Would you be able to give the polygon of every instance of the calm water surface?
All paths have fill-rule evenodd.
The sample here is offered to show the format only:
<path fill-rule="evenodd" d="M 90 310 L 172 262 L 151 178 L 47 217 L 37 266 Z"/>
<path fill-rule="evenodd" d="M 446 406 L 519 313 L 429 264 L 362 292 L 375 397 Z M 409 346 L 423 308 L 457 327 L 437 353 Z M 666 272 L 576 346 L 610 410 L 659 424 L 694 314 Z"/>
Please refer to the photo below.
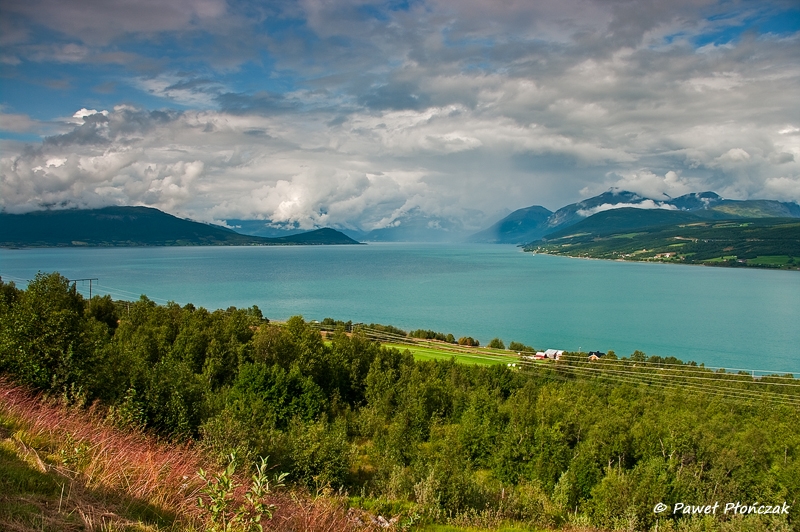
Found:
<path fill-rule="evenodd" d="M 0 276 L 23 285 L 39 271 L 58 271 L 69 278 L 99 277 L 92 290 L 121 299 L 136 299 L 141 293 L 158 302 L 194 303 L 211 309 L 257 305 L 268 318 L 284 319 L 297 314 L 317 320 L 327 317 L 358 322 L 391 324 L 408 330 L 422 328 L 475 337 L 484 344 L 496 336 L 543 348 L 615 351 L 626 356 L 634 350 L 700 362 L 712 366 L 800 373 L 800 272 L 734 269 L 585 260 L 527 254 L 510 245 L 400 244 L 355 246 L 115 248 L 0 250 Z M 88 283 L 78 284 L 82 292 L 88 295 Z"/>

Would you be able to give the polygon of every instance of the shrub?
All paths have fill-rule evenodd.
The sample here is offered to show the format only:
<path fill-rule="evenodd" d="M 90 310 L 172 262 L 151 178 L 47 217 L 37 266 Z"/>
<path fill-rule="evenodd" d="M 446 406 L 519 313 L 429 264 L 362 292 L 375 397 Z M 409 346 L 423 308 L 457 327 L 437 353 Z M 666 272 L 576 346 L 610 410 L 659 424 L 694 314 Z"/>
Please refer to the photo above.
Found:
<path fill-rule="evenodd" d="M 497 338 L 494 338 L 489 342 L 488 347 L 495 349 L 505 349 L 505 345 L 501 339 Z"/>
<path fill-rule="evenodd" d="M 461 337 L 458 341 L 459 346 L 460 345 L 471 346 L 476 347 L 480 345 L 480 342 L 471 337 Z"/>
<path fill-rule="evenodd" d="M 508 347 L 509 350 L 519 352 L 529 352 L 533 353 L 537 351 L 532 347 L 516 341 L 511 341 Z"/>
<path fill-rule="evenodd" d="M 235 479 L 236 455 L 232 453 L 227 466 L 221 473 L 212 477 L 201 468 L 197 474 L 206 484 L 201 490 L 205 497 L 198 497 L 197 505 L 206 515 L 210 531 L 215 532 L 242 531 L 240 532 L 263 531 L 261 522 L 263 518 L 272 519 L 276 506 L 265 502 L 266 498 L 271 492 L 270 482 L 267 477 L 267 458 L 261 458 L 251 482 L 244 495 L 244 502 L 237 507 L 233 507 L 235 490 L 239 486 Z M 286 474 L 276 475 L 273 487 L 282 487 Z"/>

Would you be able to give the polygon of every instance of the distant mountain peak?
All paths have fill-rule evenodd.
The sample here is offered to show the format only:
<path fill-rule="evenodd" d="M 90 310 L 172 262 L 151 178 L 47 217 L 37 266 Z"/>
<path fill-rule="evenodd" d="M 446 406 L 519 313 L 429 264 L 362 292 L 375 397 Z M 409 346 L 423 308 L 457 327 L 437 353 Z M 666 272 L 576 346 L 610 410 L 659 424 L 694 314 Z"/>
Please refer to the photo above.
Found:
<path fill-rule="evenodd" d="M 508 243 L 521 243 L 520 238 L 532 236 L 538 239 L 568 227 L 599 213 L 614 210 L 630 208 L 644 210 L 679 211 L 694 213 L 707 218 L 717 218 L 800 217 L 800 205 L 772 200 L 726 200 L 713 191 L 695 192 L 673 198 L 665 193 L 653 198 L 641 194 L 615 187 L 595 196 L 560 208 L 543 220 L 538 218 L 527 220 L 520 214 L 537 206 L 517 210 L 487 229 L 473 235 L 470 241 Z"/>
<path fill-rule="evenodd" d="M 724 199 L 714 192 L 706 191 L 686 194 L 672 200 L 669 202 L 681 210 L 688 211 L 707 209 L 720 202 Z"/>
<path fill-rule="evenodd" d="M 611 187 L 608 191 L 592 198 L 589 198 L 589 200 L 600 197 L 607 197 L 608 195 L 615 196 L 621 196 L 627 199 L 633 200 L 642 199 L 660 199 L 669 198 L 669 196 L 665 194 L 662 194 L 663 198 L 653 198 L 641 195 L 637 193 L 618 187 Z"/>

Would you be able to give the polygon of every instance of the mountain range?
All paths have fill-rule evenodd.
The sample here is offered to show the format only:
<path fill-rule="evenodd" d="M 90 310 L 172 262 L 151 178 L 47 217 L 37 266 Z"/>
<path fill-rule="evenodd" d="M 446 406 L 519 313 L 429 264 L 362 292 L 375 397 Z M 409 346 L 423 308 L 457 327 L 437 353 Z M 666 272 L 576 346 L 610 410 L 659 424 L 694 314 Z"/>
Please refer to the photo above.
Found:
<path fill-rule="evenodd" d="M 88 210 L 46 210 L 17 215 L 0 213 L 0 246 L 11 247 L 35 246 L 245 245 L 340 244 L 355 244 L 359 241 L 386 242 L 398 241 L 415 242 L 470 242 L 524 245 L 546 238 L 583 221 L 593 220 L 590 224 L 609 224 L 608 229 L 641 227 L 643 223 L 653 224 L 662 219 L 664 223 L 679 223 L 681 213 L 691 213 L 693 217 L 710 220 L 772 218 L 800 218 L 800 204 L 770 200 L 728 200 L 713 192 L 693 193 L 674 198 L 666 196 L 650 198 L 629 191 L 610 190 L 602 194 L 562 207 L 554 212 L 537 205 L 516 210 L 486 229 L 470 235 L 459 222 L 425 214 L 417 209 L 409 211 L 385 227 L 368 231 L 339 227 L 305 231 L 293 225 L 272 223 L 268 220 L 226 220 L 227 227 L 184 220 L 149 207 L 110 207 Z M 616 215 L 594 218 L 598 213 L 619 211 Z"/>
<path fill-rule="evenodd" d="M 727 200 L 712 192 L 692 193 L 673 198 L 665 195 L 658 198 L 650 198 L 633 192 L 613 189 L 602 194 L 562 207 L 554 212 L 540 205 L 535 205 L 514 211 L 486 229 L 473 233 L 457 221 L 434 215 L 428 215 L 418 209 L 412 209 L 399 216 L 384 227 L 367 231 L 348 227 L 336 226 L 337 230 L 358 241 L 367 242 L 462 242 L 514 244 L 523 245 L 540 239 L 554 232 L 579 222 L 598 212 L 629 207 L 634 207 L 639 209 L 692 212 L 710 219 L 777 217 L 800 217 L 800 207 L 797 203 L 781 202 L 773 200 Z M 226 224 L 244 234 L 265 237 L 289 236 L 300 233 L 301 229 L 291 224 L 277 223 L 267 220 L 251 220 L 229 219 Z"/>
<path fill-rule="evenodd" d="M 310 245 L 359 244 L 355 240 L 331 228 L 324 228 L 292 235 L 272 238 L 244 235 L 225 227 L 181 219 L 153 208 L 125 206 L 117 206 L 95 209 L 44 210 L 22 214 L 0 213 L 0 247 L 114 246 L 249 245 Z"/>
<path fill-rule="evenodd" d="M 597 223 L 629 224 L 630 228 L 640 227 L 643 222 L 656 226 L 657 217 L 663 218 L 663 224 L 679 223 L 680 213 L 691 213 L 693 219 L 721 220 L 725 219 L 782 218 L 800 218 L 800 204 L 770 200 L 727 200 L 712 192 L 692 193 L 673 198 L 667 196 L 658 199 L 648 198 L 630 191 L 611 190 L 602 194 L 561 208 L 554 212 L 540 206 L 527 207 L 513 212 L 490 227 L 469 237 L 470 242 L 498 243 L 524 245 L 538 240 L 570 227 L 599 213 L 615 210 L 622 210 L 618 217 L 600 217 Z"/>
<path fill-rule="evenodd" d="M 337 230 L 353 239 L 363 242 L 449 242 L 463 241 L 470 233 L 457 222 L 443 217 L 426 214 L 419 209 L 415 208 L 404 213 L 385 226 L 370 230 L 361 230 L 350 227 L 336 226 Z M 303 230 L 291 223 L 276 223 L 269 220 L 259 220 L 227 219 L 226 224 L 241 233 L 255 236 L 270 237 L 287 236 L 299 233 Z"/>

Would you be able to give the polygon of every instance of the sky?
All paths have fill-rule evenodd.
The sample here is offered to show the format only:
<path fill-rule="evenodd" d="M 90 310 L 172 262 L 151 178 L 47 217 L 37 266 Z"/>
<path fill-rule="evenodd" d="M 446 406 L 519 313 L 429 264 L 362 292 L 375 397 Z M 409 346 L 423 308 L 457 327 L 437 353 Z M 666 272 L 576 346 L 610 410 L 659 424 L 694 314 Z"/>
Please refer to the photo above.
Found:
<path fill-rule="evenodd" d="M 329 226 L 367 231 L 396 225 L 412 214 L 477 231 L 515 209 L 537 204 L 552 210 L 616 187 L 655 199 L 709 190 L 731 199 L 762 198 L 800 202 L 800 5 L 797 1 L 629 0 L 298 0 L 3 0 L 0 4 L 0 209 L 9 212 L 115 205 L 145 205 L 201 221 L 261 219 L 302 228 Z"/>

